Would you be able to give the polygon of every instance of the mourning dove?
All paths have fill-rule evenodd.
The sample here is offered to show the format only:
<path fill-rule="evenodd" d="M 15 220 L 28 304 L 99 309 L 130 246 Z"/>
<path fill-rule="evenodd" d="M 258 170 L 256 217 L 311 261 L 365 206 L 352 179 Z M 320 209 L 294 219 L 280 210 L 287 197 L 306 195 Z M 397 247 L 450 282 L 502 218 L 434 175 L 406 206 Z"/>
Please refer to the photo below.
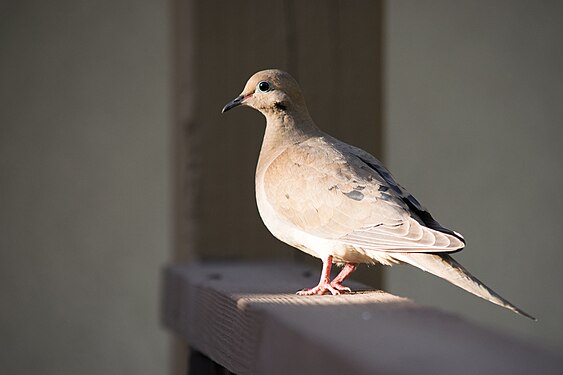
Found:
<path fill-rule="evenodd" d="M 367 152 L 338 140 L 320 130 L 311 119 L 298 83 L 288 73 L 278 70 L 265 70 L 254 74 L 247 82 L 241 94 L 222 108 L 223 113 L 237 106 L 248 106 L 261 112 L 268 119 L 256 171 L 255 184 L 258 210 L 265 225 L 276 238 L 323 261 L 323 266 L 319 283 L 315 287 L 298 291 L 299 295 L 312 295 L 328 293 L 335 295 L 351 290 L 341 284 L 361 263 L 390 265 L 407 263 L 438 276 L 465 290 L 491 302 L 530 318 L 535 319 L 497 294 L 472 275 L 449 255 L 464 248 L 465 241 L 462 235 L 440 225 L 422 205 L 404 188 L 398 184 L 381 162 Z M 340 273 L 331 281 L 330 271 L 333 263 L 344 265 Z"/>

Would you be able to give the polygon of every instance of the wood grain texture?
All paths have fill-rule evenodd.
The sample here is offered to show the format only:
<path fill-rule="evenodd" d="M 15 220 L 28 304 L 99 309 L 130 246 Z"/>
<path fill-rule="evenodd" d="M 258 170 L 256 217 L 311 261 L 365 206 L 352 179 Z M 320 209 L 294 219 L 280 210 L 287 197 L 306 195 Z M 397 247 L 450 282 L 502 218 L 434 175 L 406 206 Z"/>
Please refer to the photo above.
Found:
<path fill-rule="evenodd" d="M 164 273 L 163 321 L 166 326 L 189 341 L 191 346 L 233 372 L 239 374 L 296 374 L 300 373 L 345 374 L 559 374 L 563 371 L 563 360 L 555 355 L 540 348 L 474 325 L 461 318 L 434 309 L 418 306 L 410 300 L 379 291 L 362 291 L 351 295 L 302 297 L 294 294 L 295 291 L 316 281 L 316 273 L 304 266 L 287 263 L 216 263 L 168 267 Z M 362 285 L 353 285 L 357 290 Z"/>

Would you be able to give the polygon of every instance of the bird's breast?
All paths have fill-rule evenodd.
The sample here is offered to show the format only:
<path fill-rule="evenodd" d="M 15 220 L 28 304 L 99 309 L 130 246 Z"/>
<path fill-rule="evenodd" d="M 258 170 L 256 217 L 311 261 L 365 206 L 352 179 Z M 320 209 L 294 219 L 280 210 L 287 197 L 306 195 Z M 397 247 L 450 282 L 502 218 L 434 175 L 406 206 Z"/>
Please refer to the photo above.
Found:
<path fill-rule="evenodd" d="M 264 183 L 265 172 L 268 166 L 259 164 L 256 174 L 256 198 L 258 210 L 262 220 L 270 232 L 279 240 L 308 254 L 318 258 L 324 258 L 331 254 L 337 262 L 372 263 L 372 259 L 364 252 L 359 251 L 353 247 L 332 239 L 320 237 L 307 232 L 285 218 L 276 210 L 273 204 L 268 197 L 268 185 Z"/>

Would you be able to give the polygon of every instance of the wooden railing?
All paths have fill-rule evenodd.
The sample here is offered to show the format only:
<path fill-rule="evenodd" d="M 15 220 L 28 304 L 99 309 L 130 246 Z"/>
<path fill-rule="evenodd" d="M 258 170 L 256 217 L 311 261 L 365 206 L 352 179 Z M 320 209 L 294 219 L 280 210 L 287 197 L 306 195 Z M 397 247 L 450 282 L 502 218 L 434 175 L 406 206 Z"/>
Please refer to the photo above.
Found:
<path fill-rule="evenodd" d="M 316 284 L 317 273 L 302 265 L 287 263 L 215 263 L 171 266 L 164 270 L 163 322 L 168 328 L 187 340 L 194 354 L 190 367 L 192 375 L 199 374 L 444 374 L 563 374 L 563 360 L 556 355 L 541 348 L 472 324 L 462 318 L 430 308 L 418 306 L 410 300 L 379 291 L 362 291 L 347 295 L 302 297 L 294 294 L 297 289 Z M 353 285 L 357 289 L 362 285 Z"/>

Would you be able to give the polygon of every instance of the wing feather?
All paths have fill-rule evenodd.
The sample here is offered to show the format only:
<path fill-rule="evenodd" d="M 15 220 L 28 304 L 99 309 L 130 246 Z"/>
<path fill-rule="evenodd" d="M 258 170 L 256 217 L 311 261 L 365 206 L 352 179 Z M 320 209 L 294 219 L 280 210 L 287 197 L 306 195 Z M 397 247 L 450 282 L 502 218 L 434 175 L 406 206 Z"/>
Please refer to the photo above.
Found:
<path fill-rule="evenodd" d="M 318 137 L 289 147 L 271 163 L 264 176 L 264 184 L 267 198 L 280 216 L 300 230 L 319 237 L 338 241 L 344 244 L 367 250 L 398 252 L 450 252 L 463 248 L 463 241 L 451 231 L 440 226 L 407 190 L 396 183 L 388 171 L 372 156 L 358 149 L 327 137 Z M 424 222 L 424 214 L 429 224 Z"/>

